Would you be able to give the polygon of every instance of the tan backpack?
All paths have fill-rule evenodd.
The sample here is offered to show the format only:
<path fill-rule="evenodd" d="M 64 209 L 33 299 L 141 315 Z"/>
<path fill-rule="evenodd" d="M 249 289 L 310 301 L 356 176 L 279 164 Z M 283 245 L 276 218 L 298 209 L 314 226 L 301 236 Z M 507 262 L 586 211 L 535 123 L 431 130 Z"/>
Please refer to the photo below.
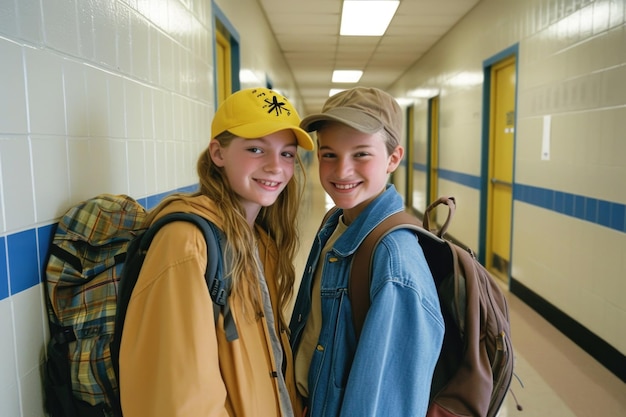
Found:
<path fill-rule="evenodd" d="M 442 350 L 433 377 L 430 402 L 427 417 L 474 416 L 479 417 L 494 417 L 501 406 L 512 380 L 514 363 L 507 302 L 503 293 L 494 279 L 478 261 L 471 250 L 463 248 L 443 238 L 456 208 L 454 197 L 441 197 L 426 209 L 423 226 L 417 218 L 406 212 L 399 212 L 389 217 L 371 231 L 353 256 L 349 285 L 349 292 L 357 337 L 360 333 L 370 302 L 369 293 L 372 257 L 377 244 L 386 234 L 401 228 L 408 228 L 414 231 L 423 250 L 435 282 L 445 323 L 445 333 Z M 448 217 L 439 231 L 429 232 L 429 215 L 439 204 L 446 204 L 449 208 Z"/>

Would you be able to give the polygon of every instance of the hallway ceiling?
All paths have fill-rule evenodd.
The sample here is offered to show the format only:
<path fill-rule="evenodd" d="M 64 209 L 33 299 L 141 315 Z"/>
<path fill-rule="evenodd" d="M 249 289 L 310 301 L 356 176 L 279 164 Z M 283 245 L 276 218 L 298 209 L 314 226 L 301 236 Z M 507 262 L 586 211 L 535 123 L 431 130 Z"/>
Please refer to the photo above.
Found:
<path fill-rule="evenodd" d="M 477 4 L 479 0 L 402 0 L 384 36 L 380 37 L 340 37 L 339 32 L 343 0 L 258 0 L 265 13 L 280 48 L 291 70 L 304 101 L 303 105 L 306 113 L 320 111 L 332 88 L 350 88 L 356 84 L 333 84 L 331 80 L 333 70 L 363 70 L 363 75 L 358 84 L 386 89 L 400 77 L 468 12 Z"/>

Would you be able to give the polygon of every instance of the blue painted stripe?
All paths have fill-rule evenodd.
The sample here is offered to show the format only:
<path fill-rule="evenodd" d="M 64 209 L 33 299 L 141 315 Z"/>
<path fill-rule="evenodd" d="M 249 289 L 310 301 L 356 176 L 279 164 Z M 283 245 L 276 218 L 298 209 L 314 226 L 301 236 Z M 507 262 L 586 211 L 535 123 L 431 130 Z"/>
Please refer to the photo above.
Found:
<path fill-rule="evenodd" d="M 522 184 L 513 184 L 513 200 L 519 201 L 592 223 L 626 233 L 626 205 L 614 202 L 591 197 Z M 481 191 L 481 180 L 479 176 L 456 172 L 444 169 L 439 169 L 439 177 Z M 426 165 L 413 163 L 413 169 L 419 171 L 426 171 Z"/>
<path fill-rule="evenodd" d="M 0 300 L 7 298 L 9 294 L 8 283 L 8 277 L 6 257 L 6 237 L 0 237 Z"/>
<path fill-rule="evenodd" d="M 32 287 L 40 283 L 40 278 L 38 257 L 36 233 L 36 229 L 30 229 L 7 236 L 8 262 L 10 281 L 10 293 L 13 295 Z"/>
<path fill-rule="evenodd" d="M 480 177 L 468 174 L 451 171 L 449 170 L 439 169 L 438 172 L 439 178 L 441 178 L 464 185 L 471 188 L 480 189 Z"/>
<path fill-rule="evenodd" d="M 514 184 L 513 199 L 522 202 L 546 209 L 554 212 L 586 221 L 621 232 L 626 232 L 626 208 L 625 204 L 575 194 L 522 184 Z M 439 177 L 481 191 L 481 178 L 478 176 L 441 169 L 438 171 Z M 413 163 L 413 170 L 426 171 L 425 165 Z"/>
<path fill-rule="evenodd" d="M 427 165 L 425 164 L 418 163 L 414 162 L 413 165 L 413 169 L 418 171 L 427 172 Z"/>
<path fill-rule="evenodd" d="M 520 184 L 514 184 L 514 200 L 520 201 L 565 215 L 593 223 L 621 232 L 626 232 L 626 205 L 620 203 L 579 195 L 532 186 Z"/>

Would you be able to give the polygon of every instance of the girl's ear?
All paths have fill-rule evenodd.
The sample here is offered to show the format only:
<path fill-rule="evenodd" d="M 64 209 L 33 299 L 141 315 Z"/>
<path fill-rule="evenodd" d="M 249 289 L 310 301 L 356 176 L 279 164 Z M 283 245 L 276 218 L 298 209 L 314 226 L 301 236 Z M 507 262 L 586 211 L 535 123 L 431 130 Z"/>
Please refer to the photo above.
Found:
<path fill-rule="evenodd" d="M 208 152 L 214 164 L 219 167 L 223 167 L 225 163 L 224 159 L 222 155 L 222 148 L 217 140 L 210 140 Z"/>
<path fill-rule="evenodd" d="M 402 160 L 404 153 L 404 148 L 401 146 L 397 146 L 394 150 L 389 157 L 389 160 L 387 169 L 387 173 L 391 173 L 394 172 L 399 165 Z"/>

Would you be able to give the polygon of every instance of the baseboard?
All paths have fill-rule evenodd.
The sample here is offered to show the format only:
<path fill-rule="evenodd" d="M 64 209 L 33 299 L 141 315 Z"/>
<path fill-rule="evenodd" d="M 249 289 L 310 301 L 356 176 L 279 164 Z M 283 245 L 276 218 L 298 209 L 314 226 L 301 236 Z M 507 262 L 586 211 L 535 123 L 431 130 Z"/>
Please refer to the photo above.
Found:
<path fill-rule="evenodd" d="M 624 382 L 626 382 L 626 356 L 592 332 L 560 310 L 536 293 L 513 278 L 511 278 L 509 290 L 576 344 Z"/>

